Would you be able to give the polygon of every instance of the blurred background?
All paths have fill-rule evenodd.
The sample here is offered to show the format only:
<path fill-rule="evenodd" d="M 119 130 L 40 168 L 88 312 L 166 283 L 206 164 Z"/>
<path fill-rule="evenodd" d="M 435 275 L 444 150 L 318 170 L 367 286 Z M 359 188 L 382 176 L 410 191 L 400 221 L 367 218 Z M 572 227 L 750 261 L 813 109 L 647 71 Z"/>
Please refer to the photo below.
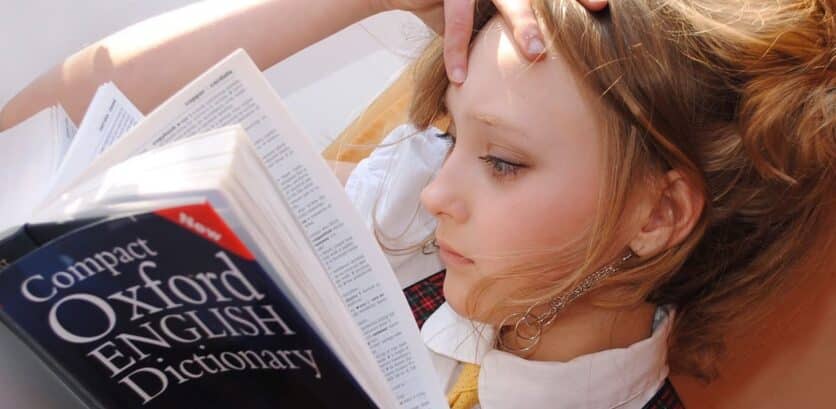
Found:
<path fill-rule="evenodd" d="M 372 99 L 391 82 L 428 39 L 429 32 L 420 20 L 406 12 L 388 12 L 366 19 L 299 53 L 266 71 L 268 79 L 317 146 L 322 147 L 347 126 Z M 4 105 L 19 91 L 38 76 L 85 46 L 144 19 L 191 4 L 195 0 L 1 0 L 0 26 L 3 31 L 0 40 L 3 62 L 0 66 L 0 106 Z"/>
<path fill-rule="evenodd" d="M 320 151 L 329 144 L 401 71 L 430 36 L 424 24 L 409 13 L 389 12 L 364 20 L 301 52 L 266 71 L 268 79 Z M 190 0 L 0 0 L 0 50 L 2 57 L 0 68 L 0 106 L 4 105 L 18 92 L 38 76 L 85 46 L 144 19 L 194 3 Z M 84 407 L 5 326 L 0 325 L 0 408 L 50 409 L 71 409 Z"/>

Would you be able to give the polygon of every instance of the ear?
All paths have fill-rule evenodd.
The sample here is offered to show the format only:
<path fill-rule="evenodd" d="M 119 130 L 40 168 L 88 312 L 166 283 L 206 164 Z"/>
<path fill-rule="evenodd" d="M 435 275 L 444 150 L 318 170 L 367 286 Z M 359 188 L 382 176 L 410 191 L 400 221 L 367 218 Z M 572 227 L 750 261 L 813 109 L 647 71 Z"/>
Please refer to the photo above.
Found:
<path fill-rule="evenodd" d="M 670 170 L 662 178 L 662 185 L 658 195 L 648 195 L 646 206 L 641 207 L 653 209 L 644 214 L 639 222 L 641 227 L 628 245 L 637 256 L 644 258 L 655 255 L 680 243 L 687 237 L 697 223 L 702 213 L 705 199 L 697 185 L 691 182 L 678 170 Z"/>

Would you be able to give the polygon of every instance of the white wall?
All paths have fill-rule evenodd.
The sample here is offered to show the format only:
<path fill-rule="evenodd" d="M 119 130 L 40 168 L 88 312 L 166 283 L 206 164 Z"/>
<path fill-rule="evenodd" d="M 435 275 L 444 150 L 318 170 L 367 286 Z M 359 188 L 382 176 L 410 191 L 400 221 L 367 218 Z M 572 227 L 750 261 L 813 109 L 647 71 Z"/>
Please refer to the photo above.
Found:
<path fill-rule="evenodd" d="M 386 13 L 356 24 L 277 65 L 265 72 L 271 83 L 318 147 L 323 148 L 398 74 L 410 56 L 414 55 L 427 35 L 421 22 L 407 13 Z M 140 20 L 194 2 L 186 0 L 0 0 L 0 105 L 4 104 L 29 82 L 82 47 Z M 0 408 L 43 409 L 49 408 L 72 409 L 82 407 L 16 337 L 0 324 Z"/>
<path fill-rule="evenodd" d="M 344 30 L 266 71 L 266 75 L 318 147 L 323 147 L 349 123 L 353 120 L 363 107 L 391 81 L 417 51 L 427 37 L 424 25 L 410 13 L 390 12 L 367 19 Z M 195 0 L 0 0 L 0 56 L 0 105 L 4 104 L 33 79 L 84 46 L 145 18 L 189 4 Z"/>

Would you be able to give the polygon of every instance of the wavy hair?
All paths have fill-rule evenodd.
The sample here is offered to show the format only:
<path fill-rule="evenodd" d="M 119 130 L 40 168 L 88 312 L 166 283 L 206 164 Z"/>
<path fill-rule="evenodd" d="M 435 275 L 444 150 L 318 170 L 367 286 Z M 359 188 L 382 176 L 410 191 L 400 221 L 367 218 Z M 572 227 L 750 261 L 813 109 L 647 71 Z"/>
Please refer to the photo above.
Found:
<path fill-rule="evenodd" d="M 834 207 L 836 146 L 836 52 L 834 6 L 829 0 L 621 0 L 612 2 L 605 12 L 589 13 L 574 0 L 533 0 L 533 5 L 551 51 L 562 55 L 592 96 L 605 126 L 605 175 L 600 214 L 595 220 L 582 249 L 573 256 L 580 266 L 562 280 L 529 287 L 504 303 L 519 306 L 547 300 L 566 291 L 603 263 L 604 248 L 613 239 L 632 187 L 669 169 L 678 169 L 705 194 L 706 204 L 697 226 L 683 242 L 655 256 L 635 260 L 624 271 L 602 282 L 595 304 L 615 308 L 646 302 L 675 305 L 677 313 L 669 341 L 671 370 L 709 380 L 716 377 L 717 358 L 724 352 L 723 336 L 732 327 L 757 318 L 769 299 L 793 280 L 788 270 L 809 248 L 829 234 L 820 223 Z M 431 44 L 414 65 L 415 91 L 409 120 L 422 129 L 447 112 L 443 99 L 447 86 L 440 41 Z M 557 262 L 555 257 L 485 281 L 475 294 L 504 279 L 541 273 Z M 490 2 L 479 1 L 475 22 L 479 30 L 497 12 Z"/>

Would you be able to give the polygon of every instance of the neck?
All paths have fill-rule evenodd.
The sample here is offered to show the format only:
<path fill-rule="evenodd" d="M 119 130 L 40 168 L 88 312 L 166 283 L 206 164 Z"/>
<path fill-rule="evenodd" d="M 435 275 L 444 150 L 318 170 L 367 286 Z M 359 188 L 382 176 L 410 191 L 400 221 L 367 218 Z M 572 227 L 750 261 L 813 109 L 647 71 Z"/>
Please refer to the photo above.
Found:
<path fill-rule="evenodd" d="M 564 309 L 550 326 L 544 329 L 539 342 L 533 350 L 519 355 L 529 360 L 544 361 L 568 361 L 579 356 L 615 348 L 625 348 L 650 336 L 655 305 L 647 303 L 628 309 L 606 309 L 579 302 Z M 508 331 L 502 335 L 504 344 L 513 348 L 519 346 L 512 332 Z"/>

